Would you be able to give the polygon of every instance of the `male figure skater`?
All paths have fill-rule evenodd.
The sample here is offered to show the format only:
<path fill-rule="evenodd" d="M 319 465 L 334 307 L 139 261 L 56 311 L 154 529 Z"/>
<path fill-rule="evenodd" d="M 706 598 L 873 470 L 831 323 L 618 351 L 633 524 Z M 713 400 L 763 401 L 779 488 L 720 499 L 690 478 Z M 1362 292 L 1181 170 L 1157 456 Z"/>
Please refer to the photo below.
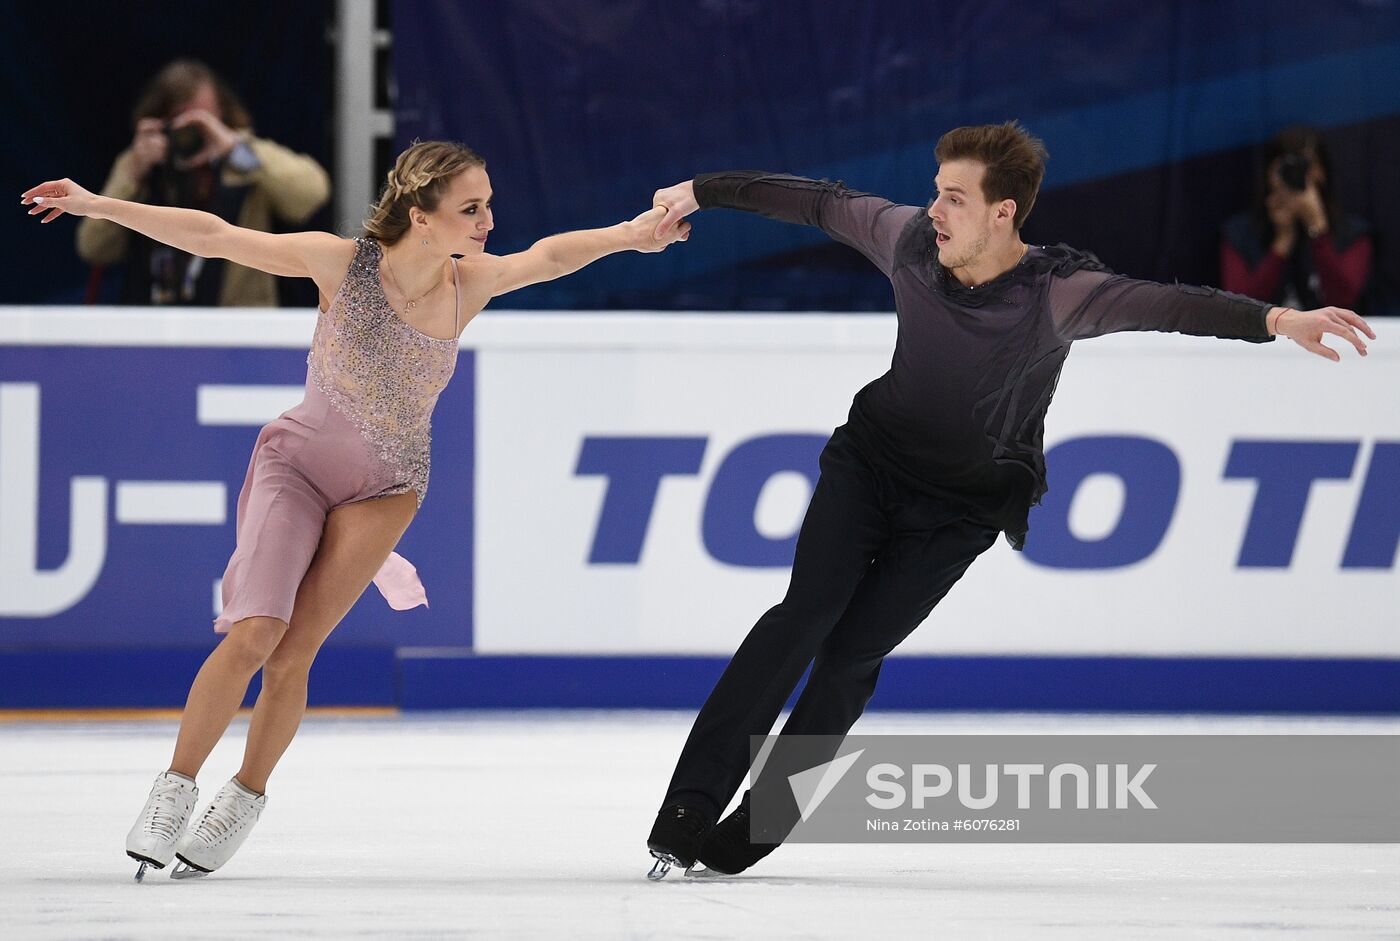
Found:
<path fill-rule="evenodd" d="M 1328 333 L 1345 338 L 1364 356 L 1371 328 L 1353 312 L 1332 307 L 1309 311 L 1280 308 L 1214 289 L 1131 280 L 1107 270 L 1093 255 L 1065 246 L 1027 246 L 1019 236 L 1041 184 L 1046 154 L 1042 143 L 1014 123 L 952 129 L 937 144 L 936 195 L 926 210 L 847 189 L 844 185 L 760 172 L 710 173 L 656 192 L 653 203 L 668 209 L 656 236 L 699 208 L 735 208 L 817 228 L 866 255 L 892 282 L 900 327 L 890 370 L 856 394 L 846 424 L 836 429 L 820 458 L 820 477 L 800 531 L 786 598 L 760 618 L 736 653 L 693 724 L 648 843 L 659 879 L 671 865 L 692 866 L 697 858 L 711 871 L 737 874 L 776 848 L 798 817 L 750 839 L 748 801 L 715 826 L 749 768 L 749 736 L 767 734 L 809 663 L 813 670 L 782 734 L 845 736 L 873 693 L 883 660 L 924 618 L 1001 531 L 1018 550 L 1025 543 L 1028 510 L 1046 490 L 1042 424 L 1071 342 L 1124 330 L 1151 330 L 1267 342 L 1279 334 L 1334 362 L 1340 356 L 1319 341 Z"/>

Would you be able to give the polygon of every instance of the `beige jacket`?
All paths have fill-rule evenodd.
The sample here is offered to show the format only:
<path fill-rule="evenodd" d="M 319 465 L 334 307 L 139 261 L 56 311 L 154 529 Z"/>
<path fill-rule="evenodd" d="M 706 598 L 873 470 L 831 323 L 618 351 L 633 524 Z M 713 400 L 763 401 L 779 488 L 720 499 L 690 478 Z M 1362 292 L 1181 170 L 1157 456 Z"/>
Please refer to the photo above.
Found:
<path fill-rule="evenodd" d="M 264 139 L 242 134 L 262 165 L 250 174 L 240 173 L 225 165 L 222 171 L 222 184 L 227 187 L 251 186 L 235 224 L 262 231 L 270 231 L 274 215 L 288 223 L 301 223 L 327 202 L 331 190 L 328 174 L 314 159 Z M 83 218 L 76 229 L 77 252 L 82 259 L 95 266 L 108 266 L 124 261 L 132 232 L 109 220 Z M 271 274 L 227 262 L 220 292 L 220 306 L 277 306 L 275 279 Z M 133 183 L 128 169 L 133 156 L 129 149 L 119 154 L 101 194 L 128 200 L 144 200 L 146 187 Z"/>

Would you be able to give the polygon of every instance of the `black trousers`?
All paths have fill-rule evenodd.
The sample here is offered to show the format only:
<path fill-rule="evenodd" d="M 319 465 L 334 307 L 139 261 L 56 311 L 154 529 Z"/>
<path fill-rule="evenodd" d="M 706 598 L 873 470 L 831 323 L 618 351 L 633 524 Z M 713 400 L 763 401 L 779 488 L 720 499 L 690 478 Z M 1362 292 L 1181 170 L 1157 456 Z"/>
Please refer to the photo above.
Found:
<path fill-rule="evenodd" d="M 843 429 L 838 429 L 821 454 L 819 479 L 799 534 L 789 588 L 782 602 L 765 613 L 743 641 L 698 715 L 680 757 L 663 806 L 678 800 L 718 816 L 731 800 L 749 770 L 750 736 L 767 734 L 810 663 L 812 675 L 781 733 L 807 735 L 845 735 L 862 713 L 874 691 L 883 660 L 927 616 L 977 556 L 994 544 L 999 529 L 994 523 L 970 518 L 968 505 L 923 494 L 861 452 Z"/>

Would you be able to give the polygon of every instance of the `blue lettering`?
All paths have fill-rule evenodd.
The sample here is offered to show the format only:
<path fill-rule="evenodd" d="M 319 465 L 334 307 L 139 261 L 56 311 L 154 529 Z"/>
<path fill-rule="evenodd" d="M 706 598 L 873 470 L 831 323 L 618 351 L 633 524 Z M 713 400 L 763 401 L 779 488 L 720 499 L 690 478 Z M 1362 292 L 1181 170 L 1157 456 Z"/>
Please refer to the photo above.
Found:
<path fill-rule="evenodd" d="M 1121 568 L 1145 561 L 1159 549 L 1171 524 L 1180 493 L 1181 465 L 1174 451 L 1162 441 L 1136 436 L 1089 436 L 1065 440 L 1046 454 L 1055 485 L 1032 514 L 1032 533 L 1024 554 L 1028 561 L 1047 568 L 1088 570 Z M 791 565 L 800 528 L 777 538 L 760 533 L 754 521 L 760 495 L 771 477 L 784 472 L 800 473 L 815 487 L 825 435 L 788 433 L 756 437 L 739 443 L 721 462 L 710 485 L 701 520 L 701 536 L 707 553 L 721 563 L 740 567 L 779 568 Z M 1350 480 L 1360 446 L 1359 441 L 1234 441 L 1223 478 L 1257 480 L 1256 493 L 1237 560 L 1238 568 L 1290 566 L 1314 480 Z M 597 437 L 585 438 L 574 474 L 606 476 L 607 484 L 589 556 L 591 564 L 638 564 L 663 476 L 699 474 L 708 442 L 707 437 Z M 1342 569 L 1390 569 L 1400 548 L 1400 440 L 1375 444 L 1341 563 Z M 1085 540 L 1072 531 L 1068 514 L 1083 482 L 1101 473 L 1119 478 L 1125 492 L 1122 509 L 1109 534 Z"/>
<path fill-rule="evenodd" d="M 1358 442 L 1260 441 L 1236 441 L 1232 448 L 1224 475 L 1226 479 L 1258 479 L 1257 492 L 1237 562 L 1238 568 L 1263 567 L 1287 568 L 1290 564 L 1313 481 L 1320 479 L 1350 479 L 1359 446 Z"/>
<path fill-rule="evenodd" d="M 706 437 L 589 437 L 584 440 L 575 475 L 604 475 L 608 482 L 589 558 L 591 564 L 621 563 L 634 564 L 639 561 L 649 521 L 662 477 L 669 475 L 696 475 L 699 471 L 707 443 Z"/>
<path fill-rule="evenodd" d="M 1047 452 L 1047 464 L 1052 470 L 1054 485 L 1032 516 L 1031 531 L 1024 554 L 1029 561 L 1050 568 L 1075 569 L 1106 569 L 1128 566 L 1147 559 L 1160 546 L 1173 517 L 1180 486 L 1180 464 L 1171 447 L 1150 438 L 1127 436 L 1094 436 L 1065 440 Z M 1085 479 L 1096 474 L 1111 474 L 1121 479 L 1125 493 L 1121 515 L 1112 531 L 1098 540 L 1084 540 L 1070 530 L 1069 513 L 1076 492 Z"/>
<path fill-rule="evenodd" d="M 786 434 L 757 437 L 740 443 L 726 457 L 715 474 L 704 510 L 702 532 L 704 544 L 710 555 L 718 561 L 730 565 L 752 567 L 783 567 L 792 565 L 798 532 L 782 538 L 770 538 L 758 532 L 754 520 L 759 496 L 768 479 L 781 472 L 800 472 L 815 486 L 819 471 L 819 456 L 827 440 L 826 435 Z"/>
<path fill-rule="evenodd" d="M 1395 563 L 1397 549 L 1400 545 L 1400 442 L 1378 442 L 1375 446 L 1342 561 L 1342 568 L 1367 568 L 1390 569 Z"/>

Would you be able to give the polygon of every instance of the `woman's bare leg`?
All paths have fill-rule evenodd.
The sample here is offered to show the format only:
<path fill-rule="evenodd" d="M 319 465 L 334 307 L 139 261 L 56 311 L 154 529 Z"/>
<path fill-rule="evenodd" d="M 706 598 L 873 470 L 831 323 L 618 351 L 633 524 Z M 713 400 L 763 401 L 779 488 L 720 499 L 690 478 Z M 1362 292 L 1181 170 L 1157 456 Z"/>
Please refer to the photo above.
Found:
<path fill-rule="evenodd" d="M 224 732 L 243 701 L 249 682 L 286 634 L 288 626 L 279 619 L 267 617 L 250 617 L 236 622 L 201 667 L 188 694 L 170 770 L 193 779 Z"/>
<path fill-rule="evenodd" d="M 243 764 L 236 777 L 246 788 L 264 793 L 268 777 L 294 737 L 306 708 L 308 675 L 312 663 L 323 642 L 369 584 L 413 518 L 417 502 L 414 492 L 342 506 L 330 512 L 321 543 L 299 588 L 289 627 L 263 665 L 263 686 L 251 719 Z"/>

